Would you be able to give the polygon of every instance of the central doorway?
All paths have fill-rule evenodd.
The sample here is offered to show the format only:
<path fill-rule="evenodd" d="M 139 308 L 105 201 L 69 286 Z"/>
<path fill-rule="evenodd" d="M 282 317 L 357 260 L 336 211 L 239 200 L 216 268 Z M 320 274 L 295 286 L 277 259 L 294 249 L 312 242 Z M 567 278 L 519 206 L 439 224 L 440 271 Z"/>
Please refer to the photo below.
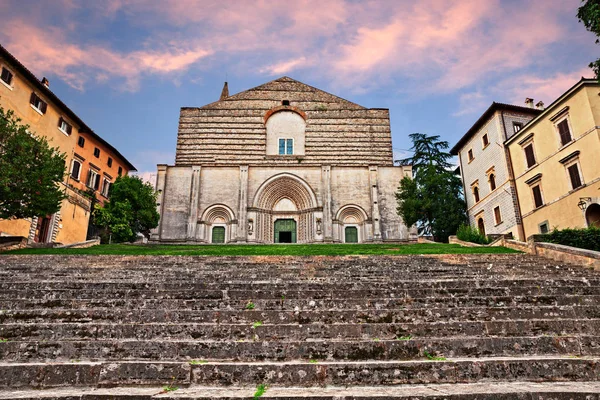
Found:
<path fill-rule="evenodd" d="M 296 243 L 297 234 L 296 229 L 296 221 L 292 219 L 279 219 L 275 221 L 274 228 L 274 243 Z"/>

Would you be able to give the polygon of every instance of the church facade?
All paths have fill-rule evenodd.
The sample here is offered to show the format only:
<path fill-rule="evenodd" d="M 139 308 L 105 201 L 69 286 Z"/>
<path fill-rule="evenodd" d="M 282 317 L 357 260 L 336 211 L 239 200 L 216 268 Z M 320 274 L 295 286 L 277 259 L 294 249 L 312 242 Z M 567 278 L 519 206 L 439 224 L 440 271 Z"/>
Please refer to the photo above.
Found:
<path fill-rule="evenodd" d="M 152 232 L 151 240 L 165 242 L 228 243 L 355 243 L 416 240 L 416 230 L 406 226 L 397 214 L 395 194 L 402 178 L 413 174 L 410 166 L 394 166 L 388 109 L 369 109 L 289 78 L 284 77 L 229 97 L 226 83 L 219 101 L 197 108 L 181 108 L 175 166 L 158 165 L 156 188 L 158 192 L 157 206 L 161 217 L 159 226 Z"/>

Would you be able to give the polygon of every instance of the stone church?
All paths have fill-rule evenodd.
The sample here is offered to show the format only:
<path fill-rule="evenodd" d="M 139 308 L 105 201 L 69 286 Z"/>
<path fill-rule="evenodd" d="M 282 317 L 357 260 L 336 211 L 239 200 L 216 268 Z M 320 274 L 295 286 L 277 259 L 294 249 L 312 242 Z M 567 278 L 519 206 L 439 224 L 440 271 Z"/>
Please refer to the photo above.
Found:
<path fill-rule="evenodd" d="M 389 115 L 389 109 L 369 109 L 287 77 L 283 77 L 243 92 L 229 96 L 227 82 L 218 101 L 201 107 L 183 107 L 180 114 L 175 166 L 158 165 L 157 184 L 160 224 L 152 233 L 152 240 L 164 242 L 230 243 L 353 243 L 415 240 L 417 231 L 408 228 L 397 214 L 395 194 L 401 179 L 412 174 L 411 166 L 394 166 Z"/>

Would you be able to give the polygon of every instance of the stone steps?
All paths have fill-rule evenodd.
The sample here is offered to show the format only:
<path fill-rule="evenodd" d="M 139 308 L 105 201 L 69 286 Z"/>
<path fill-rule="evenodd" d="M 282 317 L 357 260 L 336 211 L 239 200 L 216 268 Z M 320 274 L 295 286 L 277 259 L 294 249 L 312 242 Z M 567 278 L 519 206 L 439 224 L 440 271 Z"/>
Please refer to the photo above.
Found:
<path fill-rule="evenodd" d="M 196 399 L 252 398 L 257 384 L 270 385 L 264 398 L 365 399 L 577 399 L 596 400 L 600 383 L 600 276 L 594 271 L 521 254 L 371 257 L 211 257 L 7 256 L 0 260 L 0 399 L 132 399 L 169 398 Z M 160 393 L 168 385 L 179 386 L 176 392 Z"/>
<path fill-rule="evenodd" d="M 282 400 L 355 400 L 378 399 L 403 400 L 574 400 L 600 400 L 600 382 L 555 382 L 551 383 L 517 382 L 454 384 L 428 384 L 385 386 L 352 386 L 348 387 L 332 386 L 304 387 L 286 387 L 268 386 L 264 398 Z M 206 386 L 192 385 L 188 387 L 180 387 L 167 393 L 162 386 L 132 388 L 132 387 L 97 388 L 93 387 L 63 388 L 40 390 L 28 390 L 0 391 L 0 399 L 63 400 L 140 400 L 163 399 L 202 400 L 246 400 L 255 399 L 256 386 L 236 387 Z"/>
<path fill-rule="evenodd" d="M 96 340 L 18 340 L 0 344 L 0 359 L 6 362 L 22 362 L 51 360 L 58 361 L 84 360 L 89 361 L 149 360 L 172 361 L 205 360 L 253 361 L 336 360 L 382 360 L 386 361 L 427 359 L 427 354 L 449 358 L 462 357 L 488 357 L 494 355 L 506 357 L 532 356 L 539 355 L 600 356 L 600 336 L 563 335 L 557 336 L 507 337 L 478 337 L 404 338 L 400 340 L 381 340 L 322 339 L 307 341 L 266 341 L 249 339 L 244 341 L 178 340 L 171 339 L 139 340 L 104 339 Z"/>
<path fill-rule="evenodd" d="M 160 309 L 152 308 L 129 310 L 109 308 L 76 308 L 72 309 L 40 308 L 0 311 L 0 324 L 55 322 L 83 323 L 92 322 L 102 323 L 127 321 L 132 323 L 155 322 L 173 323 L 178 322 L 224 324 L 251 324 L 257 321 L 267 324 L 352 323 L 358 324 L 367 323 L 402 323 L 448 321 L 477 321 L 545 319 L 559 319 L 600 318 L 600 309 L 594 305 L 580 306 L 547 306 L 523 305 L 519 308 L 511 307 L 468 307 L 446 308 L 420 307 L 404 307 L 400 309 L 376 309 L 372 308 L 361 310 L 318 309 L 298 310 L 291 309 L 275 310 L 258 310 L 253 302 L 240 305 L 237 310 L 222 309 L 218 310 L 197 310 L 180 308 L 170 309 Z"/>

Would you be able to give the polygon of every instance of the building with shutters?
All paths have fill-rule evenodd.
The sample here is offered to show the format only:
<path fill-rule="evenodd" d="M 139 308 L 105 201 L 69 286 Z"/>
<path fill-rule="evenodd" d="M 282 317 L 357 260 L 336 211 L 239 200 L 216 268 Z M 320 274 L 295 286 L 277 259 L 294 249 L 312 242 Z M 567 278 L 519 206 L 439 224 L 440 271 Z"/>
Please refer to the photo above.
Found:
<path fill-rule="evenodd" d="M 600 85 L 597 80 L 583 78 L 578 82 L 520 130 L 517 134 L 509 138 L 504 145 L 508 148 L 514 172 L 516 186 L 525 236 L 547 232 L 555 228 L 579 228 L 600 225 Z"/>
<path fill-rule="evenodd" d="M 49 88 L 49 81 L 45 78 L 40 80 L 4 48 L 0 45 L 0 107 L 14 111 L 23 124 L 29 125 L 29 131 L 34 135 L 44 136 L 52 147 L 56 147 L 62 152 L 66 153 L 66 167 L 64 181 L 60 183 L 68 197 L 62 202 L 60 211 L 55 214 L 20 220 L 0 220 L 0 235 L 21 236 L 28 238 L 32 242 L 55 242 L 67 244 L 86 240 L 92 203 L 90 195 L 102 204 L 108 197 L 110 186 L 118 176 L 135 170 L 134 166 L 115 148 L 93 131 L 65 104 Z"/>
<path fill-rule="evenodd" d="M 451 154 L 458 156 L 470 224 L 485 234 L 509 234 L 523 241 L 524 237 L 510 161 L 504 142 L 515 135 L 530 121 L 542 112 L 540 102 L 535 109 L 532 100 L 528 98 L 526 107 L 494 102 L 482 115 L 451 150 Z"/>
<path fill-rule="evenodd" d="M 395 193 L 402 178 L 412 174 L 411 166 L 394 166 L 388 109 L 369 109 L 287 77 L 283 77 L 246 91 L 230 96 L 226 83 L 219 101 L 200 107 L 183 107 L 180 114 L 175 166 L 158 165 L 157 183 L 160 224 L 153 232 L 151 239 L 164 242 L 236 243 L 293 243 L 406 241 L 416 239 L 416 231 L 406 226 L 396 212 Z"/>

